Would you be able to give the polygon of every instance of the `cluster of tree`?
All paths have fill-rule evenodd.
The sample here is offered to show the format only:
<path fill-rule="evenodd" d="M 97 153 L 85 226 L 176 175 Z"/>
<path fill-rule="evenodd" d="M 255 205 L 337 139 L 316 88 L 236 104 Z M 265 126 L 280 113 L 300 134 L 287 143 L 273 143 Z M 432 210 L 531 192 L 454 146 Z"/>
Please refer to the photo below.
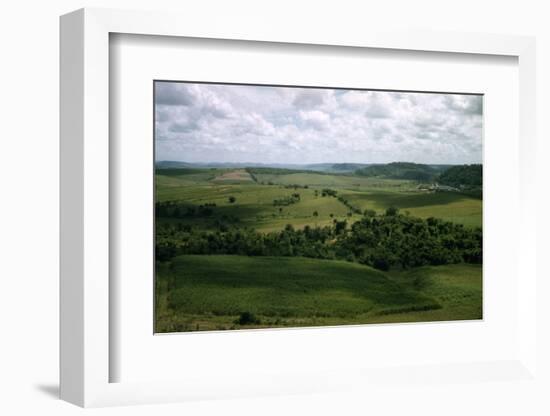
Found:
<path fill-rule="evenodd" d="M 340 245 L 344 252 L 351 252 L 356 261 L 384 270 L 394 267 L 410 268 L 426 265 L 436 265 L 458 263 L 482 263 L 482 232 L 480 228 L 469 229 L 460 224 L 456 224 L 433 218 L 423 219 L 400 214 L 396 208 L 389 208 L 383 216 L 365 215 L 361 220 L 354 223 L 344 239 L 340 240 Z"/>
<path fill-rule="evenodd" d="M 296 189 L 294 190 L 301 189 L 309 189 L 309 187 L 308 185 L 290 184 L 288 185 L 284 185 L 284 188 L 289 189 Z"/>
<path fill-rule="evenodd" d="M 406 162 L 394 162 L 386 164 L 371 165 L 355 171 L 355 174 L 368 177 L 379 177 L 391 179 L 403 179 L 427 182 L 435 178 L 439 171 L 437 167 L 421 164 Z"/>
<path fill-rule="evenodd" d="M 464 262 L 471 263 L 482 263 L 482 233 L 480 228 L 470 229 L 460 225 L 433 218 L 423 219 L 400 214 L 396 208 L 390 208 L 383 215 L 378 215 L 373 211 L 366 211 L 361 220 L 354 223 L 349 228 L 346 221 L 339 221 L 335 219 L 331 225 L 320 227 L 307 226 L 302 229 L 296 229 L 291 225 L 287 225 L 281 232 L 259 233 L 252 229 L 236 227 L 227 227 L 212 231 L 178 228 L 173 224 L 160 224 L 157 228 L 156 251 L 157 260 L 165 261 L 179 254 L 230 254 L 256 256 L 299 256 L 326 259 L 338 259 L 356 262 L 384 270 L 396 267 L 406 268 L 427 265 L 438 265 Z"/>
<path fill-rule="evenodd" d="M 321 194 L 322 197 L 331 196 L 331 197 L 335 197 L 337 196 L 337 192 L 338 191 L 334 190 L 328 188 L 324 188 L 326 189 L 322 189 Z"/>
<path fill-rule="evenodd" d="M 179 167 L 173 167 L 169 166 L 165 167 L 160 167 L 156 166 L 155 173 L 160 175 L 167 176 L 180 176 L 196 174 L 207 173 L 212 173 L 212 169 L 200 168 L 195 168 L 183 166 Z"/>
<path fill-rule="evenodd" d="M 251 229 L 232 227 L 225 232 L 217 231 L 213 232 L 205 231 L 178 232 L 169 225 L 164 224 L 157 230 L 156 251 L 157 259 L 163 261 L 180 254 L 230 254 L 256 256 L 299 256 L 319 258 L 334 258 L 330 254 L 329 246 L 325 243 L 332 234 L 331 227 L 296 230 L 291 226 L 287 226 L 283 231 L 264 234 Z"/>
<path fill-rule="evenodd" d="M 209 217 L 214 213 L 215 203 L 207 203 L 197 206 L 185 204 L 175 201 L 168 201 L 164 202 L 157 202 L 155 205 L 156 216 L 163 218 L 178 218 L 203 217 Z"/>
<path fill-rule="evenodd" d="M 293 193 L 292 195 L 280 198 L 273 200 L 273 205 L 276 206 L 286 206 L 300 202 L 300 194 L 298 193 Z"/>
<path fill-rule="evenodd" d="M 471 164 L 467 165 L 453 166 L 441 173 L 438 178 L 439 182 L 445 185 L 456 187 L 482 187 L 482 164 Z"/>

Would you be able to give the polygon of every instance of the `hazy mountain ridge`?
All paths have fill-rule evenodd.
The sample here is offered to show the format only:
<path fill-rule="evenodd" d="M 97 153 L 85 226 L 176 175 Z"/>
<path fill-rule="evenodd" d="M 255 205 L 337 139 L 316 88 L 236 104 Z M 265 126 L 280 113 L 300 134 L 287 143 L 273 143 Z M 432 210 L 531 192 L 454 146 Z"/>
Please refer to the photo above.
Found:
<path fill-rule="evenodd" d="M 326 163 L 304 164 L 263 163 L 243 162 L 212 162 L 196 163 L 177 161 L 159 161 L 154 164 L 157 169 L 176 168 L 244 168 L 248 167 L 271 168 L 286 169 L 305 170 L 329 172 L 353 172 L 359 169 L 372 165 L 367 163 Z"/>
<path fill-rule="evenodd" d="M 184 168 L 188 167 L 203 168 L 234 168 L 257 167 L 269 167 L 307 170 L 330 171 L 352 172 L 364 168 L 372 166 L 380 166 L 400 164 L 406 164 L 420 166 L 426 166 L 437 171 L 442 171 L 453 166 L 460 166 L 463 164 L 420 164 L 409 162 L 370 163 L 335 162 L 302 164 L 268 163 L 240 162 L 191 162 L 163 160 L 155 162 L 155 167 L 160 169 L 165 168 Z"/>

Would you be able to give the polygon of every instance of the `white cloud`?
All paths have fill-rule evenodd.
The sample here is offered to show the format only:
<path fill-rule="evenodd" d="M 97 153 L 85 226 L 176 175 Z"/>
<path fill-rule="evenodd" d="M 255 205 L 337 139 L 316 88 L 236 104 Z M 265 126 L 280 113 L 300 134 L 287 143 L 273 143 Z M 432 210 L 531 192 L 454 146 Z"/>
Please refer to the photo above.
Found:
<path fill-rule="evenodd" d="M 299 114 L 300 119 L 304 122 L 305 126 L 309 126 L 319 130 L 324 130 L 328 128 L 330 124 L 330 116 L 323 112 L 318 110 L 304 111 L 300 110 L 298 114 Z"/>
<path fill-rule="evenodd" d="M 328 90 L 318 89 L 295 89 L 295 94 L 294 98 L 293 103 L 296 108 L 303 109 L 309 109 L 321 106 L 324 104 L 330 93 Z"/>
<path fill-rule="evenodd" d="M 482 96 L 323 89 L 158 82 L 156 86 L 156 159 L 198 162 L 216 161 L 223 162 L 293 163 L 338 162 L 375 162 L 408 161 L 423 163 L 480 163 L 482 155 Z"/>

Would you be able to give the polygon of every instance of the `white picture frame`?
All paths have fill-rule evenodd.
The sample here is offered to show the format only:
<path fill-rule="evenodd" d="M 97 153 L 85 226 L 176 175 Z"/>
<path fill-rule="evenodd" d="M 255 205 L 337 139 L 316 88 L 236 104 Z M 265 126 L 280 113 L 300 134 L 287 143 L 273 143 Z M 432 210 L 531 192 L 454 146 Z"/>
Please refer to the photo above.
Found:
<path fill-rule="evenodd" d="M 519 238 L 518 257 L 523 273 L 517 295 L 519 339 L 518 356 L 506 361 L 473 363 L 457 366 L 452 363 L 416 368 L 414 377 L 429 381 L 440 380 L 480 383 L 484 377 L 471 377 L 476 373 L 502 373 L 508 382 L 539 382 L 536 354 L 537 342 L 536 271 L 536 224 L 534 191 L 536 126 L 535 113 L 535 39 L 528 37 L 456 33 L 436 33 L 354 30 L 348 32 L 302 31 L 298 28 L 282 28 L 265 22 L 239 26 L 238 33 L 231 23 L 222 20 L 209 26 L 191 17 L 171 14 L 100 9 L 83 9 L 61 17 L 61 331 L 60 348 L 61 398 L 83 407 L 181 401 L 203 398 L 237 397 L 276 394 L 320 393 L 355 387 L 394 383 L 412 372 L 385 368 L 365 372 L 346 369 L 336 370 L 329 377 L 320 379 L 314 374 L 300 375 L 284 373 L 268 379 L 233 382 L 232 374 L 222 374 L 216 381 L 205 377 L 185 380 L 138 383 L 110 382 L 110 363 L 117 359 L 110 347 L 110 274 L 109 232 L 110 222 L 109 194 L 111 161 L 109 155 L 109 36 L 114 33 L 270 42 L 287 44 L 326 45 L 338 47 L 374 48 L 451 53 L 501 55 L 517 57 L 519 63 L 520 211 Z"/>

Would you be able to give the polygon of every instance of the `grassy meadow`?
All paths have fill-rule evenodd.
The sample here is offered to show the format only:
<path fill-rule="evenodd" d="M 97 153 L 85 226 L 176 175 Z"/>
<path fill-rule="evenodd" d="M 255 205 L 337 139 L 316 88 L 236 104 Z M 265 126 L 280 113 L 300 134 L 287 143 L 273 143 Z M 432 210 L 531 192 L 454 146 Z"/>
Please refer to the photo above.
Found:
<path fill-rule="evenodd" d="M 158 245 L 156 267 L 156 332 L 169 332 L 378 323 L 482 319 L 482 268 L 479 256 L 463 243 L 462 236 L 472 239 L 481 234 L 482 218 L 482 200 L 462 192 L 429 190 L 416 180 L 363 176 L 353 174 L 275 169 L 221 168 L 191 168 L 156 169 L 156 237 Z M 446 251 L 437 257 L 431 256 L 440 246 Z M 417 261 L 414 252 L 422 253 L 427 260 Z M 382 255 L 379 250 L 380 240 L 386 243 Z"/>
<path fill-rule="evenodd" d="M 478 319 L 482 317 L 481 302 L 481 265 L 430 266 L 416 270 L 397 273 L 385 273 L 366 266 L 340 261 L 290 257 L 269 257 L 184 255 L 175 258 L 171 267 L 159 267 L 157 278 L 157 327 L 162 332 L 175 332 L 199 330 L 221 330 L 247 328 L 312 326 L 354 324 Z M 238 323 L 241 311 L 248 311 L 256 318 L 255 322 Z"/>

